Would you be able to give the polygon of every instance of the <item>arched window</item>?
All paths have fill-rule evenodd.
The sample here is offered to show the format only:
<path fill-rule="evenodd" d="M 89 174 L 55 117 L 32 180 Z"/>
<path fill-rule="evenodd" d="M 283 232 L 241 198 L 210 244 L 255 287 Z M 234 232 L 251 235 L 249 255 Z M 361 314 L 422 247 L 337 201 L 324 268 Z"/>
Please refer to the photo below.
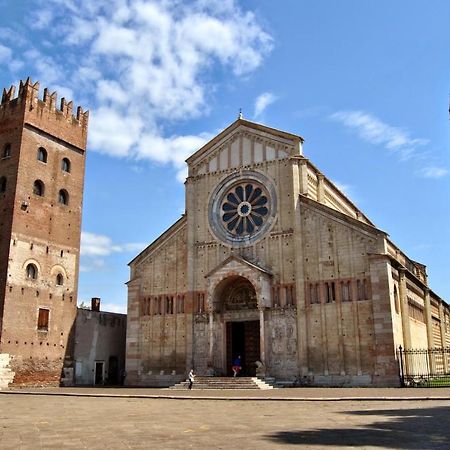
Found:
<path fill-rule="evenodd" d="M 36 180 L 34 183 L 33 189 L 33 193 L 36 195 L 40 196 L 44 196 L 45 191 L 45 187 L 44 183 L 40 180 Z"/>
<path fill-rule="evenodd" d="M 64 282 L 64 278 L 62 274 L 60 273 L 58 273 L 56 277 L 56 285 L 61 286 L 63 286 Z"/>
<path fill-rule="evenodd" d="M 4 147 L 2 156 L 3 158 L 10 157 L 11 155 L 11 145 L 10 143 L 6 143 Z"/>
<path fill-rule="evenodd" d="M 38 271 L 37 267 L 33 264 L 31 263 L 27 265 L 26 270 L 26 274 L 27 278 L 32 279 L 37 279 Z"/>
<path fill-rule="evenodd" d="M 58 201 L 60 204 L 68 205 L 69 199 L 69 195 L 67 191 L 63 189 L 62 188 L 59 192 Z"/>
<path fill-rule="evenodd" d="M 0 180 L 0 193 L 4 193 L 6 191 L 6 187 L 7 183 L 6 177 L 1 177 Z"/>
<path fill-rule="evenodd" d="M 63 158 L 61 162 L 61 167 L 62 171 L 66 172 L 70 172 L 71 166 L 70 160 L 67 158 Z"/>
<path fill-rule="evenodd" d="M 47 163 L 47 152 L 45 148 L 41 147 L 39 147 L 37 155 L 37 159 L 42 162 Z"/>

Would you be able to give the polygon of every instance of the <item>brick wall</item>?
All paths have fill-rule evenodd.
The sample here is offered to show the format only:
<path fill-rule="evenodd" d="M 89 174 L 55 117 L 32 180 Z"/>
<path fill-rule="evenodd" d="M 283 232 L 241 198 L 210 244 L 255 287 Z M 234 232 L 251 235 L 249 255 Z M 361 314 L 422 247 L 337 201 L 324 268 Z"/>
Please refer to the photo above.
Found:
<path fill-rule="evenodd" d="M 8 179 L 6 195 L 0 199 L 6 220 L 0 225 L 1 241 L 0 268 L 1 306 L 0 351 L 11 354 L 11 365 L 16 373 L 15 383 L 58 383 L 64 362 L 69 363 L 73 356 L 73 327 L 76 314 L 81 217 L 88 116 L 78 109 L 76 118 L 72 114 L 72 104 L 62 100 L 59 110 L 56 105 L 56 94 L 50 95 L 45 89 L 43 98 L 39 100 L 39 84 L 28 81 L 20 84 L 18 96 L 11 90 L 4 94 L 0 108 L 0 146 L 6 142 L 11 143 L 11 157 L 0 159 L 0 177 L 4 176 Z M 39 310 L 48 310 L 48 326 L 38 329 Z M 43 195 L 38 195 L 33 191 L 37 179 L 45 187 Z M 31 263 L 37 270 L 36 279 L 28 276 L 27 268 Z M 45 162 L 38 159 L 39 148 L 43 148 L 46 155 Z M 70 162 L 69 170 L 63 170 L 62 163 L 63 157 Z M 60 203 L 60 190 L 66 194 L 66 204 Z"/>

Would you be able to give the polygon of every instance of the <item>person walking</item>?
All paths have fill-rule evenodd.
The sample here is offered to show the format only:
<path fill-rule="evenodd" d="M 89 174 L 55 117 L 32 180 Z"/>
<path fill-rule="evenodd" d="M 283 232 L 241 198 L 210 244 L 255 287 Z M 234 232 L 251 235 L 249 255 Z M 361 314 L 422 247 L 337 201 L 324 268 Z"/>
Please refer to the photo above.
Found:
<path fill-rule="evenodd" d="M 232 368 L 234 376 L 235 377 L 238 375 L 242 368 L 241 357 L 242 356 L 238 356 L 234 362 Z"/>
<path fill-rule="evenodd" d="M 188 376 L 189 385 L 188 388 L 190 390 L 192 389 L 195 376 L 194 373 L 193 369 L 191 369 Z"/>

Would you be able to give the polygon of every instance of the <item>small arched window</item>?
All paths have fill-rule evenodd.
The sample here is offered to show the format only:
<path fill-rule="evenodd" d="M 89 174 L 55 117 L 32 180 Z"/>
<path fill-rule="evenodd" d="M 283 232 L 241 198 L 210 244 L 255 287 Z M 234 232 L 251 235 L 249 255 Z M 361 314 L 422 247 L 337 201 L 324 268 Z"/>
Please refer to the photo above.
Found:
<path fill-rule="evenodd" d="M 27 278 L 32 279 L 37 279 L 38 271 L 37 267 L 33 264 L 31 263 L 27 265 L 26 270 L 26 274 Z"/>
<path fill-rule="evenodd" d="M 67 191 L 63 189 L 62 188 L 59 192 L 58 201 L 60 204 L 68 205 L 69 199 L 69 195 Z"/>
<path fill-rule="evenodd" d="M 61 167 L 62 171 L 66 172 L 70 172 L 71 166 L 70 160 L 67 158 L 63 158 L 61 162 Z"/>
<path fill-rule="evenodd" d="M 56 285 L 61 286 L 63 286 L 64 282 L 64 278 L 62 274 L 60 273 L 58 273 L 56 277 Z"/>
<path fill-rule="evenodd" d="M 44 183 L 40 180 L 36 180 L 34 183 L 33 189 L 33 193 L 36 195 L 40 196 L 44 196 L 45 191 L 45 187 Z"/>
<path fill-rule="evenodd" d="M 42 162 L 47 163 L 47 152 L 45 148 L 41 147 L 39 147 L 37 157 L 38 160 Z"/>
<path fill-rule="evenodd" d="M 11 155 L 11 145 L 10 143 L 6 143 L 4 147 L 2 156 L 3 158 L 10 157 Z"/>
<path fill-rule="evenodd" d="M 6 177 L 1 177 L 0 180 L 0 193 L 4 193 L 6 190 L 7 182 Z"/>

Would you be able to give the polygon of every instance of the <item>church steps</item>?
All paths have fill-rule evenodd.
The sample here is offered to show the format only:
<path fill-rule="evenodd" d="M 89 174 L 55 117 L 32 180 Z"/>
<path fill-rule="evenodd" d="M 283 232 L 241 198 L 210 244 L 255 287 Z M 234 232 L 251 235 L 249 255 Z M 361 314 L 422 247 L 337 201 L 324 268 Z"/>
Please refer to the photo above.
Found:
<path fill-rule="evenodd" d="M 206 377 L 196 376 L 194 382 L 193 389 L 214 389 L 219 390 L 223 389 L 260 390 L 273 389 L 273 386 L 256 377 Z M 190 382 L 184 381 L 182 382 L 170 387 L 170 389 L 188 389 L 189 383 Z"/>

